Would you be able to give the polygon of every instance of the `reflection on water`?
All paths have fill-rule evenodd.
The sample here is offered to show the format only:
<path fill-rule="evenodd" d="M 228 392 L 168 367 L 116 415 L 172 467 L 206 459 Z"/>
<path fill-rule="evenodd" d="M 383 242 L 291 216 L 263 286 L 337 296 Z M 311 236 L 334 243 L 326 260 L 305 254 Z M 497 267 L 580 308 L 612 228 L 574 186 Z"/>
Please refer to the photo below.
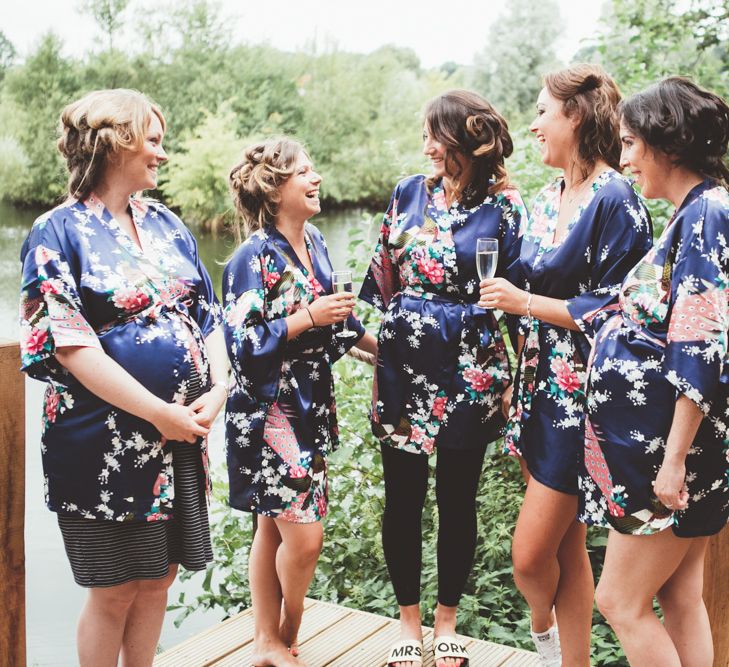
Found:
<path fill-rule="evenodd" d="M 26 610 L 28 654 L 28 665 L 66 667 L 76 664 L 75 641 L 75 625 L 86 594 L 82 589 L 74 584 L 54 514 L 46 509 L 43 499 L 42 467 L 39 448 L 41 403 L 44 387 L 42 383 L 28 379 L 26 385 Z M 18 210 L 0 202 L 0 338 L 17 339 L 18 286 L 20 279 L 19 253 L 21 245 L 40 210 Z M 349 238 L 348 229 L 363 217 L 356 211 L 339 211 L 325 215 L 319 215 L 314 221 L 325 235 L 334 268 L 344 268 L 347 259 Z M 198 241 L 201 256 L 219 293 L 224 261 L 233 252 L 233 241 L 223 237 L 199 236 Z M 163 647 L 172 646 L 220 620 L 222 613 L 193 614 L 177 630 L 173 623 L 175 612 L 167 614 L 161 640 Z M 215 467 L 223 461 L 223 421 L 218 418 L 210 437 L 211 458 Z M 182 583 L 178 581 L 172 589 L 170 600 L 176 600 L 180 591 L 185 591 L 187 600 L 193 600 L 201 587 L 202 576 L 198 575 L 190 581 Z"/>

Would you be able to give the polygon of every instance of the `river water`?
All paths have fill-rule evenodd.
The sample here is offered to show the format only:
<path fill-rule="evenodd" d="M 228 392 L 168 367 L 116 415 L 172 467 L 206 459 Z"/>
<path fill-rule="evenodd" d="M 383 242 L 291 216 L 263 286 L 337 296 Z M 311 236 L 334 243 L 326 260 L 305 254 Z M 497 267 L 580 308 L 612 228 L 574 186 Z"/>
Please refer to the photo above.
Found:
<path fill-rule="evenodd" d="M 43 383 L 26 379 L 26 612 L 28 665 L 62 667 L 76 666 L 75 627 L 86 593 L 74 583 L 54 514 L 48 511 L 44 504 L 42 469 L 39 445 Z M 0 338 L 17 340 L 18 289 L 20 277 L 19 249 L 39 210 L 18 210 L 0 202 Z M 344 268 L 349 251 L 349 230 L 363 219 L 360 211 L 339 211 L 331 214 L 321 214 L 313 220 L 327 240 L 334 268 Z M 197 612 L 188 617 L 177 629 L 173 622 L 176 612 L 168 612 L 160 641 L 163 648 L 171 647 L 222 619 L 223 612 Z M 223 263 L 233 250 L 233 241 L 226 237 L 197 234 L 201 256 L 218 290 L 222 279 Z M 224 459 L 222 421 L 219 417 L 209 438 L 213 468 L 217 468 Z M 180 592 L 185 592 L 186 601 L 192 600 L 201 589 L 202 572 L 186 582 L 176 582 L 171 591 L 170 601 L 176 601 Z"/>

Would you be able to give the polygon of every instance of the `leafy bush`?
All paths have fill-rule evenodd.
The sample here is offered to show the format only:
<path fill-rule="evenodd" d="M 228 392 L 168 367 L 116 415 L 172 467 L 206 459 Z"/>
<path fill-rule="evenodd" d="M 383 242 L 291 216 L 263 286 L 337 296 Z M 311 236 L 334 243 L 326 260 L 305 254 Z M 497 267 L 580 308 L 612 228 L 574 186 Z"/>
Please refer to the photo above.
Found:
<path fill-rule="evenodd" d="M 223 106 L 218 114 L 208 114 L 196 131 L 182 140 L 179 151 L 166 169 L 160 187 L 172 205 L 178 207 L 185 221 L 216 227 L 231 211 L 231 202 L 227 184 L 229 171 L 241 154 L 245 141 L 235 138 L 235 115 Z"/>

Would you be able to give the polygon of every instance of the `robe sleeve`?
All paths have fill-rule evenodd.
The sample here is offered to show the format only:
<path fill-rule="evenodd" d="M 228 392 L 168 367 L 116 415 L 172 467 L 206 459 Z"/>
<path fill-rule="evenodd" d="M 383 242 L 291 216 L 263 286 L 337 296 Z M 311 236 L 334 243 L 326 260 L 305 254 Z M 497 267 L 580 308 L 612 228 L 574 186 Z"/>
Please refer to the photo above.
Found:
<path fill-rule="evenodd" d="M 387 211 L 383 217 L 379 238 L 369 267 L 359 294 L 359 298 L 384 312 L 389 304 L 393 296 L 399 289 L 399 278 L 397 265 L 389 245 L 391 227 L 398 217 L 397 209 L 399 190 L 399 185 L 393 193 Z"/>
<path fill-rule="evenodd" d="M 276 399 L 281 371 L 286 352 L 288 329 L 285 311 L 274 319 L 267 311 L 265 286 L 262 277 L 260 256 L 257 251 L 258 246 L 257 239 L 252 237 L 238 250 L 225 268 L 223 276 L 223 291 L 224 297 L 223 324 L 228 353 L 238 386 L 242 387 L 259 401 L 270 402 Z"/>
<path fill-rule="evenodd" d="M 672 271 L 668 327 L 663 367 L 666 378 L 683 394 L 696 403 L 704 413 L 708 413 L 722 378 L 727 369 L 727 338 L 729 331 L 729 240 L 727 236 L 729 212 L 720 206 L 706 206 L 706 200 L 702 198 L 703 211 L 698 215 L 689 210 L 685 212 L 693 218 L 683 221 L 685 233 Z"/>
<path fill-rule="evenodd" d="M 528 215 L 526 207 L 518 190 L 510 188 L 503 193 L 509 204 L 502 219 L 499 258 L 495 276 L 504 278 L 517 287 L 523 289 L 526 283 L 520 260 L 521 246 L 523 230 L 526 225 Z M 519 333 L 523 333 L 520 329 L 520 315 L 506 315 L 506 324 L 513 349 L 516 350 L 518 345 L 517 340 Z"/>
<path fill-rule="evenodd" d="M 588 290 L 566 302 L 567 309 L 582 333 L 592 340 L 601 326 L 618 307 L 618 298 L 621 284 L 628 273 L 648 251 L 652 244 L 652 225 L 646 208 L 630 186 L 626 184 L 599 202 L 595 215 L 600 218 L 596 225 L 597 236 L 591 250 L 593 258 Z"/>
<path fill-rule="evenodd" d="M 21 369 L 36 379 L 47 380 L 62 373 L 61 367 L 55 359 L 56 350 L 61 347 L 77 346 L 103 349 L 93 328 L 89 323 L 81 298 L 77 280 L 72 271 L 67 253 L 50 218 L 36 222 L 21 250 L 22 273 L 20 307 L 20 329 Z"/>
<path fill-rule="evenodd" d="M 193 305 L 189 311 L 197 323 L 204 337 L 209 335 L 222 324 L 221 307 L 214 290 L 211 278 L 199 255 L 197 244 L 191 233 L 190 235 L 194 249 L 193 256 L 198 273 L 201 278 Z"/>

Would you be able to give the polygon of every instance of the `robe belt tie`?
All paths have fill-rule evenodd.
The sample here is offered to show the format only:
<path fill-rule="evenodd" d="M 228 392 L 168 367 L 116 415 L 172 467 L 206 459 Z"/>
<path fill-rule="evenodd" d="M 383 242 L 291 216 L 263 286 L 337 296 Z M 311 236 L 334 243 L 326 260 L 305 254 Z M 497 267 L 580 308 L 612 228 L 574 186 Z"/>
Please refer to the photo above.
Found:
<path fill-rule="evenodd" d="M 498 325 L 492 310 L 488 310 L 478 306 L 476 302 L 469 302 L 455 296 L 438 294 L 414 290 L 406 288 L 395 294 L 393 300 L 399 296 L 405 296 L 445 305 L 454 305 L 463 309 L 463 320 L 464 324 L 470 321 L 479 333 L 480 347 L 486 349 L 493 341 L 491 330 L 497 330 Z"/>
<path fill-rule="evenodd" d="M 135 321 L 142 326 L 149 326 L 155 323 L 163 313 L 178 313 L 188 324 L 192 323 L 187 303 L 183 301 L 167 302 L 161 301 L 156 302 L 144 309 L 107 323 L 95 329 L 97 334 L 101 334 L 113 328 L 130 322 Z"/>
<path fill-rule="evenodd" d="M 536 371 L 539 361 L 540 346 L 539 335 L 540 321 L 535 318 L 529 318 L 529 327 L 522 350 L 518 360 L 518 366 L 516 376 L 514 380 L 514 390 L 504 434 L 504 453 L 522 455 L 519 443 L 523 426 L 530 417 L 534 393 L 536 389 Z"/>

